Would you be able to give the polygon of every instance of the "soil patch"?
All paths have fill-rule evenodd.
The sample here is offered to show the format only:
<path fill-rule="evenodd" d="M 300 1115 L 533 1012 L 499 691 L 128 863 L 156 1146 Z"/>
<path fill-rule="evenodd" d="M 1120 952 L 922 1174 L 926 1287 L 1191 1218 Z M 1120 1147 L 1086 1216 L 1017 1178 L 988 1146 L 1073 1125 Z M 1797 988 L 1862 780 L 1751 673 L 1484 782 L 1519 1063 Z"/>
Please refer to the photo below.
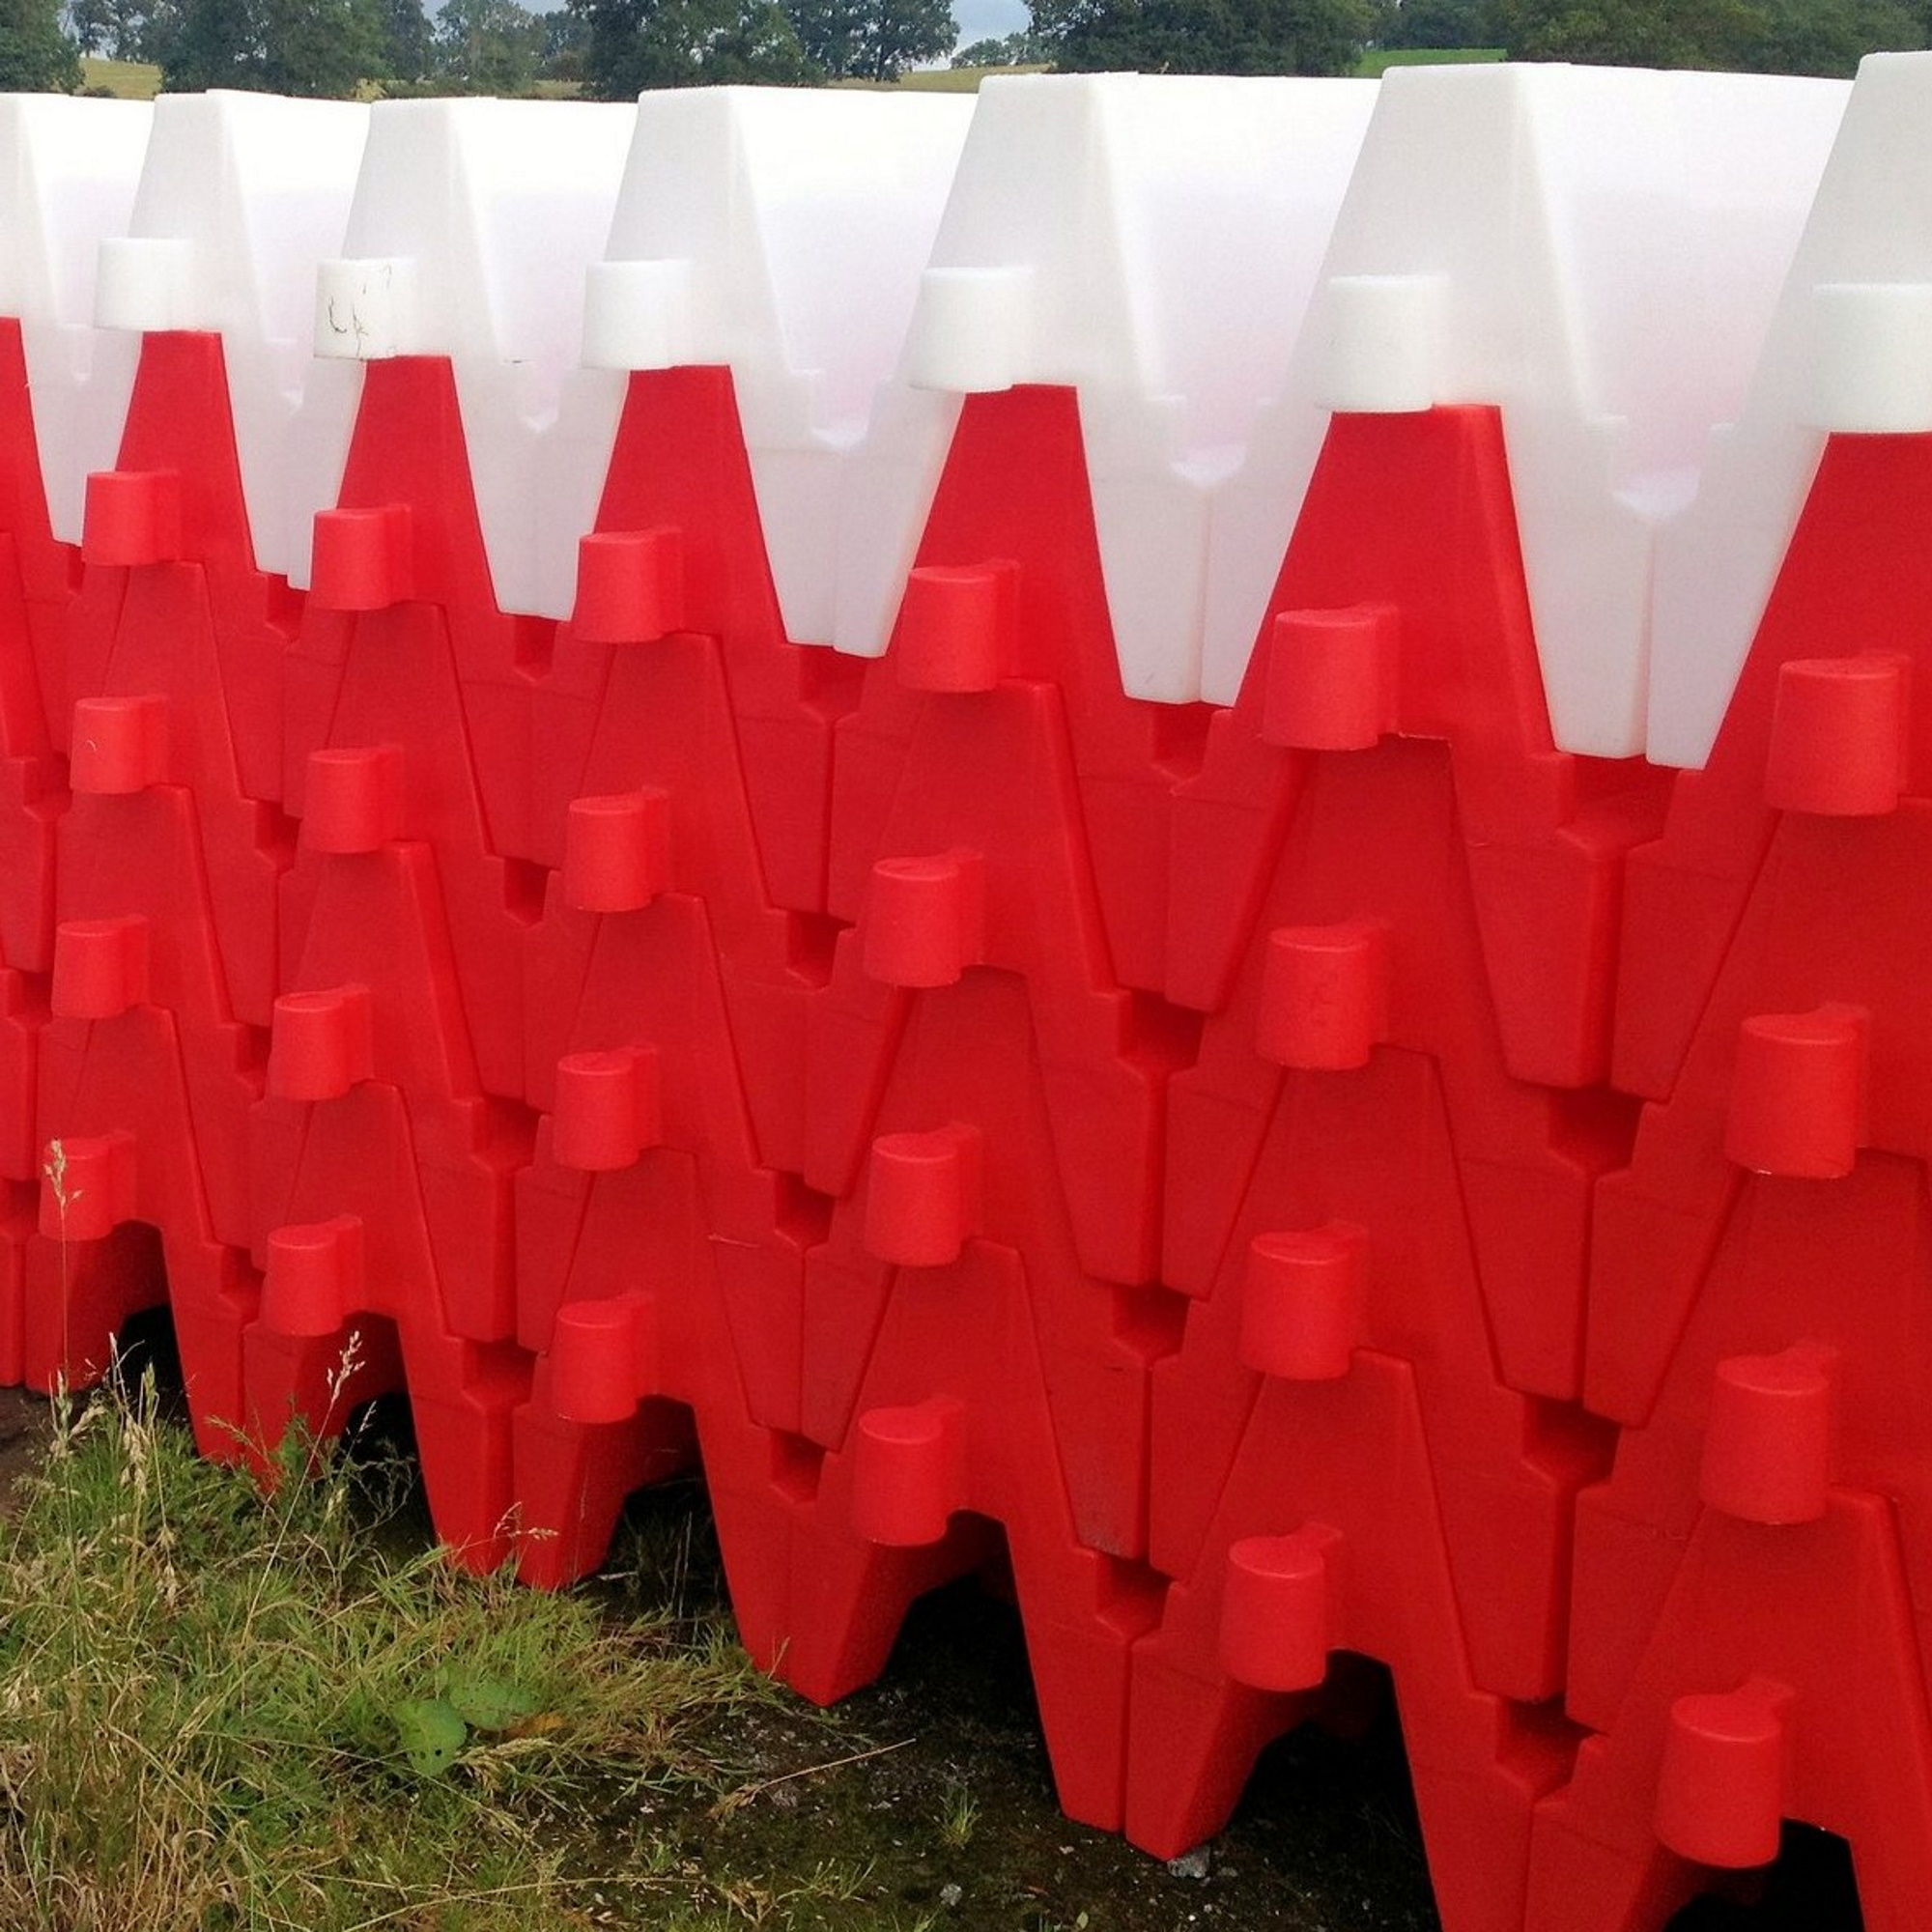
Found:
<path fill-rule="evenodd" d="M 14 1492 L 21 1478 L 32 1473 L 39 1464 L 51 1435 L 51 1413 L 47 1401 L 19 1388 L 0 1388 L 0 1514 L 9 1513 L 14 1505 Z"/>
<path fill-rule="evenodd" d="M 1018 1617 L 1008 1605 L 968 1582 L 916 1605 L 883 1680 L 825 1713 L 791 1698 L 733 1719 L 702 1741 L 741 1780 L 737 1794 L 706 1811 L 647 1821 L 675 1831 L 682 1856 L 702 1866 L 727 1894 L 736 1886 L 789 1929 L 928 1925 L 1017 1932 L 1179 1932 L 1185 1928 L 1278 1926 L 1284 1932 L 1435 1932 L 1437 1925 L 1398 1729 L 1385 1698 L 1361 1733 L 1342 1741 L 1309 1726 L 1269 1748 L 1229 1830 L 1198 1853 L 1168 1865 L 1111 1835 L 1073 1825 L 1059 1810 L 1035 1708 Z M 687 1550 L 699 1591 L 714 1560 L 702 1496 L 692 1484 L 650 1498 L 651 1545 L 665 1547 L 668 1517 L 689 1512 L 671 1539 Z M 829 1861 L 844 1866 L 851 1883 L 845 1898 L 783 1897 L 790 1873 L 805 1878 Z"/>

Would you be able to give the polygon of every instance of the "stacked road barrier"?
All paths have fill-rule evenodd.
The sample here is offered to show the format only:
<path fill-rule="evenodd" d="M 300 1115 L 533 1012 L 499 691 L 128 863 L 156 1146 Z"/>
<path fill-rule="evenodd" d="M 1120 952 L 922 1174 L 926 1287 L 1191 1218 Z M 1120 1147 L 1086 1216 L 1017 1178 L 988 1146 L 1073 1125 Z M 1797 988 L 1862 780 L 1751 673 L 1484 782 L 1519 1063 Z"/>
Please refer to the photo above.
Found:
<path fill-rule="evenodd" d="M 1932 742 L 1921 714 L 1932 592 L 1932 57 L 1875 56 L 1855 84 L 1557 69 L 1396 70 L 1381 83 L 1112 77 L 990 81 L 978 99 L 714 90 L 607 107 L 480 101 L 329 105 L 238 97 L 0 101 L 0 1377 L 42 1388 L 99 1377 L 128 1316 L 168 1305 L 203 1449 L 252 1457 L 381 1393 L 408 1394 L 438 1529 L 464 1560 L 560 1585 L 598 1564 L 627 1493 L 701 1463 L 747 1645 L 807 1696 L 830 1701 L 879 1673 L 910 1602 L 955 1576 L 1009 1571 L 1065 1808 L 1170 1856 L 1217 1831 L 1269 1739 L 1350 1705 L 1365 1657 L 1391 1673 L 1442 1918 L 1451 1932 L 1656 1932 L 1687 1899 L 1776 1858 L 1789 1822 L 1848 1839 L 1872 1932 L 1917 1932 L 1932 1891 L 1932 1716 L 1921 1651 L 1932 1591 L 1930 917 Z"/>

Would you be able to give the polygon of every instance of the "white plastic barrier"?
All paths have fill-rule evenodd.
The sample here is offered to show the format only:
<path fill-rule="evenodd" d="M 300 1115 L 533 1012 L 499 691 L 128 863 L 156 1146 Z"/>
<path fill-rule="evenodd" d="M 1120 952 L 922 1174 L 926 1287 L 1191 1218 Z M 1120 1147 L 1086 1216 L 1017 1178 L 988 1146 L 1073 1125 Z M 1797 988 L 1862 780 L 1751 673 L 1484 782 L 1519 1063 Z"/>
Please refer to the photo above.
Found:
<path fill-rule="evenodd" d="M 1373 82 L 1115 76 L 989 79 L 928 268 L 894 391 L 884 400 L 864 488 L 851 501 L 841 563 L 838 644 L 860 655 L 883 649 L 963 395 L 1035 382 L 1077 387 L 1103 568 L 1124 688 L 1137 696 L 1181 703 L 1197 696 L 1209 494 L 1236 463 L 1258 409 L 1276 388 L 1376 96 Z"/>
<path fill-rule="evenodd" d="M 340 251 L 370 117 L 366 105 L 226 92 L 198 96 L 163 96 L 158 102 L 128 234 L 101 241 L 95 318 L 104 330 L 213 330 L 221 333 L 239 458 L 258 566 L 287 576 L 307 556 L 306 540 L 292 529 L 286 499 L 292 477 L 292 433 L 309 358 L 315 264 Z"/>
<path fill-rule="evenodd" d="M 302 412 L 307 439 L 295 516 L 304 533 L 316 510 L 334 503 L 341 463 L 360 393 L 359 364 L 399 355 L 447 355 L 452 361 L 479 515 L 498 602 L 507 611 L 538 610 L 535 479 L 538 435 L 554 410 L 563 374 L 578 359 L 584 269 L 604 247 L 636 118 L 632 106 L 473 99 L 377 103 L 340 257 L 321 263 L 314 286 L 315 355 L 346 365 L 349 381 L 312 374 Z M 307 583 L 305 534 L 291 577 Z"/>
<path fill-rule="evenodd" d="M 1932 55 L 1871 58 L 1854 92 L 1835 82 L 1550 68 L 1398 70 L 1383 83 L 1097 77 L 996 79 L 980 99 L 729 89 L 649 96 L 639 108 L 474 100 L 349 105 L 222 95 L 136 103 L 0 97 L 0 311 L 20 317 L 55 533 L 78 541 L 85 475 L 115 461 L 141 329 L 204 327 L 223 334 L 258 560 L 305 582 L 312 513 L 335 501 L 367 359 L 414 353 L 452 357 L 490 561 L 504 607 L 562 616 L 573 600 L 576 538 L 593 523 L 629 370 L 702 361 L 731 367 L 783 615 L 792 637 L 867 655 L 883 650 L 965 394 L 1042 382 L 1076 389 L 1124 688 L 1164 702 L 1235 696 L 1331 412 L 1483 402 L 1500 407 L 1554 736 L 1566 749 L 1693 765 L 1707 754 L 1828 435 L 1932 428 Z"/>
<path fill-rule="evenodd" d="M 852 455 L 867 432 L 876 389 L 893 368 L 973 111 L 971 96 L 727 88 L 644 95 L 606 256 L 587 274 L 582 378 L 574 383 L 546 476 L 545 611 L 562 615 L 570 604 L 575 536 L 591 526 L 623 396 L 622 372 L 699 363 L 730 366 L 775 582 L 789 636 L 806 642 L 832 636 L 839 510 Z"/>
<path fill-rule="evenodd" d="M 33 400 L 41 462 L 54 533 L 71 544 L 79 542 L 87 473 L 114 463 L 139 347 L 133 339 L 98 331 L 94 327 L 95 284 L 100 241 L 125 229 L 132 208 L 152 118 L 150 104 L 46 95 L 0 96 L 0 313 L 19 319 Z"/>
<path fill-rule="evenodd" d="M 1884 55 L 1864 61 L 1737 426 L 1716 438 L 1699 495 L 1663 531 L 1659 551 L 1649 706 L 1649 754 L 1659 763 L 1697 767 L 1705 761 L 1771 593 L 1830 432 L 1854 434 L 1932 431 L 1932 55 Z"/>
<path fill-rule="evenodd" d="M 1561 748 L 1618 757 L 1643 749 L 1651 563 L 1658 521 L 1690 496 L 1712 426 L 1736 413 L 1847 96 L 1842 83 L 1772 77 L 1537 67 L 1399 68 L 1387 75 L 1280 405 L 1257 438 L 1251 463 L 1216 509 L 1204 695 L 1226 702 L 1239 683 L 1331 410 L 1416 411 L 1440 402 L 1500 406 L 1552 730 Z"/>

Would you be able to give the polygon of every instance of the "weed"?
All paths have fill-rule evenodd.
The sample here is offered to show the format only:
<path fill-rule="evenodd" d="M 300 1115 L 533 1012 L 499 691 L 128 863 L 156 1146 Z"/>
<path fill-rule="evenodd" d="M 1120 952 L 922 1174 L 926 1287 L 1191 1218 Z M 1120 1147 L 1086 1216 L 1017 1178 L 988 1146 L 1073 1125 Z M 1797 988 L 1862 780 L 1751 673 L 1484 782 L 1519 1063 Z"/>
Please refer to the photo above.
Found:
<path fill-rule="evenodd" d="M 940 1836 L 943 1843 L 952 1850 L 963 1850 L 971 1843 L 979 1813 L 978 1804 L 971 1792 L 961 1785 L 949 1791 L 940 1821 Z"/>
<path fill-rule="evenodd" d="M 197 1460 L 185 1433 L 158 1419 L 152 1379 L 86 1403 L 57 1402 L 52 1447 L 15 1522 L 0 1526 L 0 1922 L 66 1932 L 361 1932 L 401 1924 L 508 1932 L 513 1928 L 665 1921 L 669 1911 L 724 1903 L 702 1875 L 649 1858 L 598 1884 L 636 1917 L 588 1912 L 585 1884 L 563 1853 L 588 1808 L 675 1785 L 714 1795 L 722 1777 L 689 1741 L 696 1721 L 768 1694 L 741 1652 L 718 1635 L 675 1644 L 662 1622 L 607 1623 L 586 1595 L 546 1595 L 461 1572 L 435 1550 L 400 1551 L 371 1524 L 403 1491 L 311 1438 L 291 1443 L 265 1492 L 244 1472 Z"/>

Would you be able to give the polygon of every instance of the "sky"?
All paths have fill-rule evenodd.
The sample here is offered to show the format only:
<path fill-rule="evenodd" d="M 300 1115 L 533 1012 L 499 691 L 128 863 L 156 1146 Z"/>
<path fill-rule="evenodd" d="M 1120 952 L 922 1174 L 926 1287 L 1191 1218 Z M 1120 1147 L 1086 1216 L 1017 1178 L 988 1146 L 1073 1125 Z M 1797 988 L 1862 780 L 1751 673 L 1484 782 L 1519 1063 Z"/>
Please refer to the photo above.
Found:
<path fill-rule="evenodd" d="M 1023 29 L 1028 25 L 1029 15 L 1024 0 L 953 0 L 952 11 L 960 31 L 960 44 L 967 44 L 984 38 L 999 38 Z"/>

